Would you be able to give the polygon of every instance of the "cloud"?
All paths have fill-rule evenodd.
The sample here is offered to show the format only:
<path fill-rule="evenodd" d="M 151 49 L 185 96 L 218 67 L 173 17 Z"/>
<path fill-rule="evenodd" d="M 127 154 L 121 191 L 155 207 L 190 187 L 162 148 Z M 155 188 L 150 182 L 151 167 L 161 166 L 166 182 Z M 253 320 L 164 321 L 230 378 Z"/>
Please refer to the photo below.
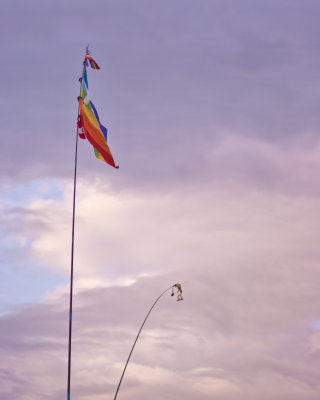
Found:
<path fill-rule="evenodd" d="M 290 395 L 295 399 L 316 399 L 318 389 L 317 368 L 318 361 L 307 349 L 307 340 L 312 331 L 306 319 L 319 312 L 307 292 L 315 293 L 310 283 L 314 278 L 309 273 L 308 286 L 300 285 L 301 276 L 295 278 L 291 285 L 284 290 L 286 279 L 278 280 L 278 285 L 270 286 L 268 279 L 261 279 L 238 265 L 232 265 L 227 269 L 199 269 L 192 271 L 194 279 L 183 286 L 185 301 L 178 303 L 168 294 L 162 298 L 150 316 L 138 342 L 121 389 L 121 396 L 127 398 L 138 395 L 143 399 L 154 393 L 174 399 L 184 396 L 188 400 L 197 397 L 235 399 L 241 395 L 250 398 L 281 399 Z M 165 276 L 140 279 L 132 286 L 88 289 L 80 291 L 74 299 L 73 356 L 73 394 L 84 400 L 90 395 L 96 400 L 114 393 L 123 366 L 139 327 L 148 309 L 158 294 L 170 280 L 169 274 Z M 5 369 L 15 369 L 15 375 L 6 376 L 8 393 L 13 399 L 23 387 L 20 398 L 25 399 L 44 395 L 54 399 L 60 397 L 65 383 L 68 296 L 64 295 L 54 300 L 40 305 L 29 306 L 1 318 L 1 342 Z M 273 279 L 282 275 L 269 265 Z M 198 276 L 206 273 L 206 281 Z M 180 274 L 189 275 L 181 270 Z"/>
<path fill-rule="evenodd" d="M 121 397 L 149 398 L 154 392 L 173 400 L 182 396 L 187 399 L 219 397 L 232 400 L 242 395 L 250 399 L 317 399 L 318 389 L 317 333 L 311 324 L 319 319 L 317 303 L 318 262 L 319 254 L 316 234 L 318 223 L 318 197 L 300 194 L 296 196 L 274 191 L 239 187 L 197 186 L 197 191 L 192 191 L 192 185 L 157 193 L 134 191 L 119 192 L 97 180 L 89 183 L 80 178 L 78 187 L 76 265 L 73 331 L 73 394 L 82 399 L 112 396 L 125 361 L 138 329 L 148 309 L 161 291 L 178 281 L 186 282 L 183 286 L 184 301 L 177 303 L 168 293 L 156 307 L 139 340 L 121 390 Z M 11 313 L 1 317 L 0 341 L 5 367 L 1 378 L 6 380 L 4 398 L 59 398 L 64 393 L 67 339 L 68 287 L 50 290 L 41 304 L 11 308 Z M 72 186 L 66 182 L 58 199 L 35 198 L 24 207 L 23 215 L 32 215 L 34 219 L 20 219 L 20 228 L 15 231 L 12 223 L 11 234 L 32 236 L 28 261 L 67 276 L 70 247 L 69 241 L 72 197 Z"/>
<path fill-rule="evenodd" d="M 186 180 L 183 186 L 179 184 L 167 191 L 162 190 L 142 192 L 139 188 L 135 190 L 119 191 L 98 179 L 88 182 L 81 177 L 78 182 L 75 255 L 76 279 L 92 288 L 99 281 L 104 284 L 133 282 L 138 276 L 160 274 L 183 266 L 187 269 L 211 259 L 216 263 L 233 260 L 248 255 L 258 257 L 260 253 L 269 252 L 268 258 L 279 261 L 280 254 L 287 264 L 293 256 L 312 260 L 318 252 L 316 245 L 317 197 L 314 183 L 317 161 L 315 148 L 314 159 L 305 157 L 294 150 L 283 155 L 279 149 L 254 142 L 228 140 L 214 152 L 221 169 L 219 176 L 223 175 L 223 159 L 239 152 L 248 162 L 248 169 L 244 163 L 240 163 L 233 177 L 229 167 L 225 169 L 225 179 L 211 182 Z M 2 216 L 4 232 L 14 242 L 16 251 L 23 252 L 23 260 L 41 266 L 65 277 L 69 275 L 68 259 L 70 255 L 72 210 L 72 185 L 68 181 L 61 182 L 58 197 L 37 196 L 24 206 L 4 206 Z M 270 166 L 266 167 L 267 179 L 254 167 L 250 171 L 252 148 L 260 161 Z M 264 179 L 265 185 L 253 184 L 256 178 Z M 297 174 L 304 170 L 313 172 L 308 174 Z"/>
<path fill-rule="evenodd" d="M 37 8 L 39 4 L 35 1 L 29 5 L 27 16 L 24 4 L 6 6 L 3 27 L 10 34 L 6 49 L 12 62 L 2 67 L 7 78 L 3 83 L 5 92 L 3 128 L 8 133 L 1 149 L 2 180 L 7 181 L 9 176 L 22 180 L 50 177 L 65 178 L 72 175 L 74 142 L 78 89 L 78 75 L 81 71 L 81 56 L 79 51 L 90 39 L 96 57 L 103 69 L 99 72 L 91 71 L 89 78 L 91 94 L 109 131 L 110 146 L 122 172 L 121 183 L 128 185 L 164 183 L 170 178 L 196 172 L 197 176 L 212 164 L 209 162 L 211 145 L 219 141 L 227 131 L 241 140 L 243 136 L 286 146 L 293 140 L 309 141 L 311 145 L 317 142 L 318 117 L 314 81 L 319 62 L 314 38 L 318 36 L 319 27 L 314 17 L 319 9 L 315 1 L 302 8 L 296 3 L 263 2 L 257 7 L 253 1 L 235 2 L 181 2 L 162 2 L 161 7 L 144 1 L 136 2 L 134 8 L 129 1 L 120 4 L 111 1 L 106 4 L 98 1 L 91 7 L 84 3 L 77 4 L 57 2 L 41 5 L 41 18 L 32 11 L 32 7 Z M 90 177 L 94 173 L 105 177 L 105 169 L 95 165 L 89 144 L 81 143 L 80 155 L 83 172 Z M 107 174 L 114 185 L 119 185 L 117 170 Z M 93 21 L 88 38 L 88 30 L 81 29 L 87 22 L 88 14 Z M 105 36 L 114 38 L 106 45 Z M 26 80 L 26 58 L 28 67 Z M 18 23 L 12 24 L 13 17 Z"/>
<path fill-rule="evenodd" d="M 82 140 L 79 145 L 75 259 L 72 394 L 81 400 L 111 398 L 138 329 L 152 303 L 162 290 L 182 280 L 184 301 L 178 303 L 169 294 L 163 297 L 148 320 L 131 360 L 120 394 L 122 398 L 211 399 L 311 400 L 319 398 L 318 260 L 319 192 L 318 186 L 319 154 L 317 95 L 319 8 L 317 1 L 242 1 L 175 0 L 156 3 L 145 0 L 77 2 L 32 2 L 5 3 L 0 28 L 7 40 L 2 49 L 7 62 L 2 63 L 2 122 L 0 219 L 1 223 L 1 299 L 5 299 L 0 318 L 1 388 L 0 399 L 59 399 L 66 394 L 66 377 L 69 263 L 70 259 L 75 126 L 81 54 L 88 42 L 102 70 L 89 72 L 90 92 L 109 131 L 109 143 L 120 169 L 116 171 L 95 160 L 91 146 Z"/>

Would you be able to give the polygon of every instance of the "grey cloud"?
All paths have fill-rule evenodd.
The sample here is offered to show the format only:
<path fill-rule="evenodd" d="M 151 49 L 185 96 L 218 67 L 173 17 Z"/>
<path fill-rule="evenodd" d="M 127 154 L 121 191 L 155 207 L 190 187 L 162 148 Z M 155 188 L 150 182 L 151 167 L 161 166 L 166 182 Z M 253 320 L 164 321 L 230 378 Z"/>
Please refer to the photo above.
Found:
<path fill-rule="evenodd" d="M 76 111 L 77 80 L 81 67 L 81 50 L 89 40 L 95 55 L 103 67 L 102 73 L 90 74 L 90 85 L 103 120 L 109 128 L 110 147 L 121 166 L 120 175 L 108 170 L 108 179 L 118 186 L 121 173 L 120 185 L 159 184 L 185 176 L 193 180 L 202 174 L 213 175 L 207 149 L 228 132 L 261 139 L 285 146 L 287 142 L 297 137 L 317 143 L 318 112 L 314 83 L 319 63 L 315 40 L 319 29 L 314 16 L 320 11 L 316 2 L 310 2 L 302 8 L 299 2 L 260 2 L 259 7 L 253 1 L 233 2 L 162 2 L 161 7 L 141 0 L 133 5 L 129 2 L 95 2 L 95 6 L 49 3 L 41 9 L 41 17 L 35 17 L 31 7 L 27 17 L 28 23 L 11 25 L 17 44 L 10 49 L 10 57 L 16 64 L 13 70 L 4 65 L 6 99 L 4 116 L 5 128 L 10 131 L 2 147 L 3 179 L 8 179 L 8 175 L 28 179 L 39 177 L 68 177 L 72 174 Z M 106 177 L 105 166 L 97 166 L 88 143 L 81 143 L 80 158 L 83 173 L 89 175 L 93 173 Z M 20 22 L 22 13 L 7 6 L 8 22 L 14 17 Z M 113 40 L 106 42 L 105 37 Z"/>

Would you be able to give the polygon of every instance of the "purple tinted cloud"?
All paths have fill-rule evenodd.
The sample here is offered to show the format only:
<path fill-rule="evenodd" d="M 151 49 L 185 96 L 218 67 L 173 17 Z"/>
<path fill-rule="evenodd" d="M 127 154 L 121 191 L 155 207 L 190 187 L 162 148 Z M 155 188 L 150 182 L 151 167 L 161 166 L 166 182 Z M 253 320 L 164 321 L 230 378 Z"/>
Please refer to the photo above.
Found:
<path fill-rule="evenodd" d="M 0 32 L 6 39 L 3 48 L 1 107 L 2 139 L 0 152 L 1 188 L 0 208 L 3 268 L 21 277 L 21 267 L 42 267 L 44 276 L 33 285 L 47 284 L 54 272 L 64 276 L 69 270 L 71 198 L 78 83 L 84 49 L 88 42 L 102 70 L 89 72 L 89 87 L 101 118 L 109 130 L 109 144 L 121 169 L 117 172 L 96 160 L 88 143 L 80 142 L 77 234 L 72 385 L 72 395 L 82 400 L 112 397 L 135 334 L 147 310 L 160 291 L 179 280 L 185 281 L 183 302 L 177 304 L 169 295 L 157 306 L 137 346 L 120 394 L 121 398 L 212 399 L 311 400 L 319 398 L 319 318 L 318 179 L 320 149 L 318 135 L 319 6 L 317 1 L 189 1 L 143 1 L 41 2 L 34 0 L 9 2 L 2 5 Z M 66 289 L 54 282 L 53 289 L 37 304 L 5 307 L 8 314 L 0 317 L 1 384 L 0 399 L 57 399 L 65 396 L 68 300 Z M 34 186 L 39 180 L 55 187 L 61 181 L 61 192 L 45 195 Z M 6 192 L 9 184 L 16 192 L 15 198 Z"/>
<path fill-rule="evenodd" d="M 9 132 L 2 146 L 3 180 L 8 174 L 29 179 L 41 177 L 70 177 L 72 167 L 78 88 L 77 79 L 81 69 L 81 52 L 87 42 L 91 42 L 93 53 L 103 68 L 99 73 L 91 72 L 89 79 L 92 93 L 103 120 L 109 128 L 110 145 L 121 166 L 126 186 L 133 178 L 137 182 L 163 181 L 196 171 L 211 171 L 208 150 L 227 132 L 273 142 L 284 146 L 295 137 L 304 138 L 314 144 L 317 140 L 316 130 L 319 124 L 316 107 L 317 92 L 314 88 L 319 62 L 315 38 L 319 28 L 314 16 L 319 10 L 315 1 L 303 7 L 297 2 L 269 2 L 257 4 L 251 1 L 235 2 L 162 2 L 160 6 L 140 1 L 135 3 L 96 2 L 90 7 L 85 3 L 76 4 L 46 3 L 35 13 L 38 3 L 34 2 L 26 9 L 25 5 L 6 7 L 3 28 L 10 32 L 7 44 L 9 58 L 14 62 L 2 66 L 5 76 L 4 129 Z M 80 157 L 86 174 L 93 174 L 93 169 L 105 177 L 105 168 L 97 168 L 88 145 L 82 143 Z M 113 171 L 108 173 L 108 179 L 118 181 Z"/>
<path fill-rule="evenodd" d="M 283 283 L 288 277 L 269 264 L 269 276 L 256 280 L 257 269 L 242 267 L 237 279 L 233 268 L 233 280 L 229 279 L 222 269 L 214 269 L 209 280 L 207 271 L 199 270 L 197 282 L 192 271 L 192 281 L 184 286 L 184 302 L 178 303 L 168 295 L 158 305 L 147 324 L 135 351 L 121 390 L 121 397 L 127 398 L 138 393 L 141 398 L 147 398 L 153 393 L 173 399 L 183 396 L 187 399 L 198 397 L 235 399 L 240 395 L 253 399 L 258 396 L 263 399 L 279 399 L 290 396 L 295 399 L 316 399 L 318 387 L 317 361 L 313 353 L 308 352 L 307 338 L 312 334 L 312 330 L 301 317 L 317 315 L 317 307 L 313 305 L 312 296 L 308 296 L 302 284 L 295 282 L 287 283 L 287 291 L 283 293 Z M 125 360 L 138 327 L 164 279 L 153 279 L 147 278 L 128 288 L 95 289 L 83 292 L 76 297 L 73 357 L 73 392 L 79 399 L 109 397 L 113 394 Z M 17 399 L 21 382 L 25 373 L 34 380 L 24 383 L 23 398 L 45 395 L 52 400 L 60 396 L 64 383 L 65 349 L 66 345 L 65 318 L 67 311 L 67 296 L 54 304 L 29 307 L 2 318 L 1 341 L 3 345 L 3 358 L 7 361 L 5 371 L 9 366 L 15 369 L 15 376 L 6 376 L 6 387 L 12 387 L 6 394 Z M 20 360 L 30 360 L 26 365 Z M 206 281 L 200 278 L 204 272 Z"/>

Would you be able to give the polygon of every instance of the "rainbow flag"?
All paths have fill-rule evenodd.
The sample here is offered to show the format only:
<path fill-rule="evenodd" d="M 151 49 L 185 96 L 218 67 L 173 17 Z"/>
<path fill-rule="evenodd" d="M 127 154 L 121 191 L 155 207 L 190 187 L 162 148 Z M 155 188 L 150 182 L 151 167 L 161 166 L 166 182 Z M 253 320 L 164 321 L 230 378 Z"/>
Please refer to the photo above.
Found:
<path fill-rule="evenodd" d="M 119 168 L 115 163 L 107 142 L 107 130 L 101 123 L 96 109 L 89 97 L 88 91 L 87 64 L 86 60 L 90 60 L 90 65 L 95 69 L 100 69 L 92 57 L 86 54 L 82 75 L 80 96 L 79 100 L 80 104 L 78 120 L 78 130 L 79 136 L 83 139 L 87 138 L 94 148 L 94 152 L 97 158 L 116 168 Z"/>

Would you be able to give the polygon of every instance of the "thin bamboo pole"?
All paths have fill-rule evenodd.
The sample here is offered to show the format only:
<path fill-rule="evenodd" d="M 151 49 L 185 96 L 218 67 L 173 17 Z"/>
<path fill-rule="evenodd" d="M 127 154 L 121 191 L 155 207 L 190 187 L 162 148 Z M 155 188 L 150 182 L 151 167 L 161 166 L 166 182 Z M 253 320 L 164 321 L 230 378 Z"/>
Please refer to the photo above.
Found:
<path fill-rule="evenodd" d="M 116 400 L 122 381 L 128 364 L 132 354 L 135 346 L 142 330 L 151 312 L 157 303 L 164 294 L 171 289 L 172 291 L 175 286 L 175 285 L 168 287 L 164 292 L 161 293 L 161 294 L 156 300 L 153 304 L 146 316 L 142 324 L 136 337 L 130 352 L 120 379 L 114 398 L 114 400 Z"/>

